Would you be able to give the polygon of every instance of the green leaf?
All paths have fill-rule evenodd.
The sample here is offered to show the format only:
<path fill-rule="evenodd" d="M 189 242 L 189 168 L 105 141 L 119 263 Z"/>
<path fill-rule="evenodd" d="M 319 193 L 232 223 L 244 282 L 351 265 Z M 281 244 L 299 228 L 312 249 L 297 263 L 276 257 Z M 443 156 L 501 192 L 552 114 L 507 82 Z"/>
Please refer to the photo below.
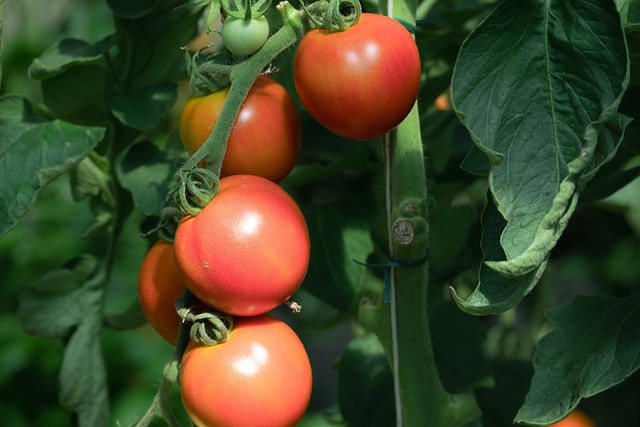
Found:
<path fill-rule="evenodd" d="M 149 13 L 158 5 L 159 1 L 157 0 L 107 0 L 107 4 L 116 16 L 123 18 L 130 19 L 138 18 Z"/>
<path fill-rule="evenodd" d="M 305 289 L 326 303 L 342 311 L 346 310 L 352 303 L 357 292 L 366 274 L 366 268 L 353 261 L 365 262 L 373 250 L 373 243 L 367 221 L 370 210 L 368 206 L 370 200 L 357 197 L 346 200 L 341 200 L 320 205 L 305 213 L 310 233 L 311 251 L 309 270 L 303 285 Z"/>
<path fill-rule="evenodd" d="M 640 365 L 640 289 L 636 289 L 633 294 L 625 298 L 601 296 L 580 296 L 548 311 L 547 316 L 557 327 L 541 339 L 534 356 L 534 373 L 529 393 L 518 414 L 515 421 L 545 426 L 562 418 L 577 406 L 581 398 L 593 396 L 620 383 L 637 371 Z"/>
<path fill-rule="evenodd" d="M 118 40 L 118 51 L 113 58 L 113 66 L 118 74 L 131 77 L 131 73 L 135 70 L 135 79 L 130 79 L 128 93 L 133 94 L 140 93 L 148 86 L 181 79 L 186 79 L 186 67 L 183 48 L 190 40 L 196 36 L 198 28 L 198 20 L 202 15 L 202 8 L 183 7 L 185 2 L 177 0 L 158 2 L 151 10 L 136 18 L 134 26 L 127 21 L 121 22 L 117 19 L 122 35 Z M 138 5 L 141 1 L 133 2 L 124 0 L 119 2 L 124 6 Z M 136 48 L 135 53 L 131 53 L 131 48 L 128 44 L 130 40 L 135 40 Z"/>
<path fill-rule="evenodd" d="M 529 388 L 533 371 L 530 362 L 505 359 L 492 361 L 491 366 L 494 378 L 494 387 L 481 387 L 476 390 L 476 399 L 482 411 L 483 425 L 489 427 L 511 427 L 515 426 L 513 419 L 524 401 L 527 392 Z"/>
<path fill-rule="evenodd" d="M 109 426 L 109 414 L 106 375 L 101 349 L 102 313 L 105 279 L 105 275 L 98 260 L 94 256 L 86 255 L 70 262 L 62 268 L 49 273 L 29 285 L 20 297 L 18 312 L 19 320 L 27 332 L 43 337 L 62 339 L 66 344 L 63 361 L 59 375 L 60 389 L 60 399 L 62 406 L 77 414 L 78 425 L 82 427 Z"/>
<path fill-rule="evenodd" d="M 78 427 L 106 427 L 110 425 L 110 416 L 107 381 L 101 346 L 100 323 L 93 322 L 83 322 L 71 337 L 66 346 L 61 370 L 59 375 L 60 387 L 60 402 L 64 407 L 77 414 Z"/>
<path fill-rule="evenodd" d="M 636 0 L 616 0 L 616 4 L 620 13 L 623 25 L 626 31 L 631 32 L 640 32 L 640 1 Z"/>
<path fill-rule="evenodd" d="M 485 233 L 485 238 L 495 238 L 497 242 L 484 242 L 483 248 L 500 244 L 502 251 L 492 250 L 500 258 L 493 258 L 485 252 L 487 264 L 501 274 L 521 282 L 520 295 L 525 295 L 536 282 L 551 251 L 560 237 L 575 208 L 580 191 L 597 170 L 615 154 L 629 120 L 615 112 L 626 89 L 629 74 L 626 46 L 617 11 L 612 3 L 603 0 L 594 2 L 566 1 L 520 2 L 509 0 L 503 2 L 469 37 L 462 46 L 454 73 L 452 86 L 455 108 L 478 148 L 490 161 L 489 183 L 492 197 L 505 222 L 500 232 Z M 490 293 L 504 293 L 503 283 L 484 283 Z M 518 298 L 510 298 L 510 303 L 518 303 Z M 484 306 L 488 301 L 477 300 Z"/>
<path fill-rule="evenodd" d="M 82 320 L 83 311 L 83 285 L 95 272 L 98 266 L 96 258 L 84 257 L 71 262 L 64 268 L 52 271 L 28 285 L 20 297 L 17 315 L 25 331 L 30 334 L 47 338 L 58 339 L 65 339 Z"/>
<path fill-rule="evenodd" d="M 104 192 L 105 197 L 110 196 L 109 199 L 113 201 L 113 195 L 111 194 L 110 185 L 111 179 L 108 173 L 110 165 L 108 160 L 94 152 L 92 152 L 79 163 L 71 172 L 71 188 L 73 197 L 75 201 L 79 201 L 87 197 L 97 196 Z"/>
<path fill-rule="evenodd" d="M 89 64 L 99 61 L 107 50 L 113 46 L 115 38 L 112 34 L 92 45 L 82 40 L 74 39 L 62 39 L 55 43 L 39 57 L 34 59 L 28 70 L 30 78 L 37 80 L 43 80 L 60 74 L 71 67 L 78 65 Z"/>
<path fill-rule="evenodd" d="M 485 332 L 477 318 L 464 313 L 451 303 L 440 302 L 429 307 L 429 320 L 435 359 L 442 383 L 446 390 L 452 394 L 461 393 L 490 380 L 491 373 L 489 365 L 484 353 L 483 345 L 485 338 Z"/>
<path fill-rule="evenodd" d="M 160 216 L 170 187 L 174 182 L 174 175 L 178 167 L 178 163 L 183 160 L 184 150 L 178 136 L 175 132 L 170 138 L 166 148 L 160 149 L 150 141 L 143 141 L 130 146 L 117 157 L 115 167 L 115 171 L 122 186 L 131 192 L 135 203 L 145 214 L 150 215 Z"/>
<path fill-rule="evenodd" d="M 83 65 L 75 65 L 52 77 L 43 80 L 41 84 L 43 101 L 50 113 L 60 119 L 78 124 L 91 125 L 108 125 L 110 117 L 110 108 L 107 98 L 107 77 L 104 69 L 99 64 L 85 64 Z"/>
<path fill-rule="evenodd" d="M 18 96 L 5 96 L 0 99 L 0 174 L 3 178 L 3 184 L 0 189 L 0 237 L 16 224 L 36 200 L 38 192 L 57 177 L 75 167 L 104 136 L 104 129 L 95 127 L 81 127 L 57 120 L 47 121 L 36 115 L 28 101 Z"/>
<path fill-rule="evenodd" d="M 546 259 L 537 268 L 525 275 L 513 278 L 505 277 L 489 267 L 484 262 L 481 266 L 479 276 L 479 283 L 473 293 L 465 299 L 460 298 L 455 290 L 451 289 L 455 301 L 462 310 L 468 313 L 476 315 L 485 315 L 501 313 L 517 305 L 536 285 L 546 266 Z M 484 259 L 500 260 L 505 258 L 504 252 L 499 243 L 499 237 L 505 225 L 504 219 L 489 196 L 485 210 L 482 217 L 483 233 L 481 246 L 484 254 Z"/>
<path fill-rule="evenodd" d="M 373 333 L 369 333 L 351 341 L 337 362 L 338 400 L 342 414 L 348 425 L 375 427 L 384 427 L 395 425 L 395 409 L 393 389 L 393 380 L 389 364 L 383 349 L 382 345 Z M 370 404 L 375 401 L 375 405 Z"/>
<path fill-rule="evenodd" d="M 430 212 L 429 219 L 430 225 L 429 242 L 430 266 L 434 274 L 440 274 L 454 268 L 458 264 L 460 255 L 468 243 L 468 239 L 473 223 L 473 213 L 468 205 L 455 206 L 438 203 L 436 207 Z"/>
<path fill-rule="evenodd" d="M 146 87 L 141 91 L 137 93 L 129 95 L 118 92 L 113 93 L 110 98 L 111 105 L 113 114 L 125 125 L 140 130 L 149 130 L 156 126 L 174 104 L 177 98 L 177 84 L 172 82 L 166 82 Z"/>

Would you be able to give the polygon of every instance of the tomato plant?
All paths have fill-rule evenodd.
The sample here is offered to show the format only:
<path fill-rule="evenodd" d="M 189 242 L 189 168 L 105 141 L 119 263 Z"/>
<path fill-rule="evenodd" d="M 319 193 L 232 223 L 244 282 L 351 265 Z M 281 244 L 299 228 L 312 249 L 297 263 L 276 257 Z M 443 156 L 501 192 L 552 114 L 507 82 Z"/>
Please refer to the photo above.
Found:
<path fill-rule="evenodd" d="M 175 265 L 173 245 L 160 239 L 148 251 L 141 265 L 138 278 L 138 292 L 141 308 L 149 322 L 158 333 L 171 344 L 175 344 L 177 338 L 180 321 L 175 308 L 175 302 L 185 289 L 184 285 Z"/>
<path fill-rule="evenodd" d="M 236 120 L 227 144 L 227 148 L 221 171 L 222 176 L 241 174 L 257 175 L 278 182 L 288 175 L 296 161 L 301 141 L 301 125 L 296 106 L 284 87 L 271 78 L 263 75 L 258 77 L 251 88 Z M 182 141 L 188 153 L 192 154 L 200 148 L 210 135 L 217 121 L 229 91 L 229 88 L 204 96 L 191 96 L 184 106 L 180 117 L 179 128 Z"/>
<path fill-rule="evenodd" d="M 242 56 L 247 56 L 256 52 L 265 42 L 269 35 L 269 24 L 267 18 L 264 16 L 249 19 L 245 19 L 229 16 L 224 20 L 221 31 L 223 42 L 226 48 L 235 55 Z"/>
<path fill-rule="evenodd" d="M 315 119 L 334 133 L 350 139 L 361 140 L 376 138 L 396 127 L 407 115 L 415 103 L 420 85 L 421 67 L 419 52 L 411 35 L 402 25 L 390 18 L 375 14 L 363 13 L 359 21 L 349 29 L 338 32 L 316 29 L 309 31 L 302 39 L 296 51 L 294 66 L 294 80 L 296 89 L 304 106 Z"/>
<path fill-rule="evenodd" d="M 264 178 L 250 175 L 233 175 L 221 179 L 218 193 L 197 216 L 184 218 L 178 226 L 174 240 L 176 263 L 188 289 L 203 302 L 220 311 L 241 316 L 262 314 L 286 302 L 298 288 L 305 276 L 309 262 L 310 244 L 306 222 L 295 201 L 278 185 Z"/>
<path fill-rule="evenodd" d="M 85 0 L 63 0 L 57 8 L 35 7 L 36 0 L 0 2 L 2 41 L 2 93 L 0 103 L 0 264 L 3 274 L 0 411 L 10 426 L 86 427 L 170 425 L 215 424 L 204 415 L 245 416 L 266 412 L 262 419 L 298 427 L 363 426 L 511 427 L 517 425 L 547 426 L 576 419 L 570 408 L 585 408 L 592 419 L 620 427 L 640 426 L 640 412 L 633 410 L 640 397 L 640 263 L 640 85 L 639 0 L 540 1 L 490 0 L 360 2 L 353 0 L 271 3 L 267 0 Z M 222 22 L 265 15 L 272 26 L 268 39 L 251 55 L 234 54 L 222 46 Z M 249 357 L 229 362 L 211 380 L 210 367 L 188 368 L 198 358 L 217 365 L 218 354 L 237 352 L 247 332 Z M 300 336 L 274 341 L 262 313 L 271 309 Z M 248 378 L 235 369 L 265 359 L 254 343 L 276 348 L 257 375 Z M 294 377 L 281 349 L 304 365 Z M 292 296 L 304 307 L 295 314 L 280 305 Z M 212 36 L 203 49 L 191 40 L 204 31 Z M 180 363 L 191 379 L 208 382 L 179 383 Z M 179 329 L 173 304 L 181 285 Z M 186 86 L 193 94 L 213 94 L 187 100 Z M 367 145 L 346 139 L 380 139 Z M 139 326 L 154 323 L 159 335 Z M 229 405 L 210 413 L 218 400 Z M 196 135 L 200 145 L 184 146 Z M 314 364 L 312 384 L 307 360 Z M 224 388 L 243 387 L 230 395 Z"/>
<path fill-rule="evenodd" d="M 180 384 L 182 400 L 190 417 L 198 426 L 251 427 L 293 427 L 302 418 L 310 399 L 312 380 L 311 366 L 305 349 L 297 335 L 283 322 L 267 315 L 238 319 L 227 342 L 209 347 L 191 343 L 184 354 L 181 365 Z"/>

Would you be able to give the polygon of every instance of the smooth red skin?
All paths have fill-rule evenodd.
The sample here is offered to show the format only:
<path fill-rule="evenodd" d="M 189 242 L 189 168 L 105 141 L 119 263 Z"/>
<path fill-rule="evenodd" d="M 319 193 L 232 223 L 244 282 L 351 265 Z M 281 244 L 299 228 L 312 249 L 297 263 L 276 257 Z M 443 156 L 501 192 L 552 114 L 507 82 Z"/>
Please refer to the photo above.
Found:
<path fill-rule="evenodd" d="M 140 268 L 138 278 L 138 292 L 140 304 L 143 312 L 148 321 L 161 336 L 172 345 L 176 343 L 181 321 L 175 310 L 175 302 L 185 289 L 183 282 L 175 266 L 173 245 L 164 241 L 158 241 L 150 249 L 145 256 Z"/>
<path fill-rule="evenodd" d="M 337 32 L 315 29 L 308 32 L 302 39 L 297 49 L 294 62 L 294 78 L 295 86 L 302 103 L 311 115 L 326 128 L 339 135 L 349 139 L 364 140 L 380 137 L 394 128 L 407 116 L 416 101 L 420 83 L 421 63 L 417 47 L 410 33 L 400 24 L 392 19 L 382 15 L 363 13 L 359 22 L 345 31 Z"/>
<path fill-rule="evenodd" d="M 218 193 L 197 216 L 186 216 L 178 226 L 174 241 L 176 264 L 187 288 L 204 303 L 220 311 L 239 316 L 255 316 L 266 312 L 282 304 L 295 293 L 305 276 L 308 267 L 310 250 L 309 235 L 305 219 L 295 201 L 278 185 L 264 178 L 248 175 L 233 175 L 221 179 Z"/>
<path fill-rule="evenodd" d="M 278 183 L 289 174 L 294 166 L 301 146 L 302 132 L 301 123 L 296 105 L 284 87 L 271 78 L 261 75 L 255 81 L 242 106 L 228 140 L 221 171 L 222 176 L 245 174 L 261 176 Z M 199 97 L 191 96 L 185 104 L 180 117 L 179 130 L 183 144 L 190 155 L 196 152 L 209 137 L 217 121 L 229 91 L 228 88 L 209 95 Z"/>
<path fill-rule="evenodd" d="M 295 426 L 305 413 L 310 399 L 312 384 L 312 371 L 305 348 L 294 331 L 281 321 L 267 315 L 256 317 L 238 318 L 227 342 L 208 347 L 191 342 L 181 361 L 180 387 L 183 404 L 187 412 L 196 425 L 203 427 L 280 427 Z"/>

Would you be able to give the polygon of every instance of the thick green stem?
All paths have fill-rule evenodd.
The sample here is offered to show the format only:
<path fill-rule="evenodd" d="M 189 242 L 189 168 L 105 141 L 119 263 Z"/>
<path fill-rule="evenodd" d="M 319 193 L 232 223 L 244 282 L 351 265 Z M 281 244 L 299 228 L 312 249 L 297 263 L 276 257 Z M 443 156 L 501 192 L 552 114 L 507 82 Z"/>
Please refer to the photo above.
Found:
<path fill-rule="evenodd" d="M 420 427 L 448 427 L 461 426 L 472 420 L 478 413 L 472 397 L 452 396 L 443 388 L 437 369 L 431 339 L 428 315 L 428 222 L 426 177 L 418 107 L 414 106 L 413 110 L 398 128 L 385 137 L 384 146 L 387 176 L 387 192 L 390 257 L 402 266 L 394 269 L 392 276 L 391 321 L 393 353 L 391 357 L 395 380 L 396 402 L 399 426 Z M 413 24 L 416 19 L 416 3 L 412 0 L 391 0 L 380 3 L 384 13 Z"/>

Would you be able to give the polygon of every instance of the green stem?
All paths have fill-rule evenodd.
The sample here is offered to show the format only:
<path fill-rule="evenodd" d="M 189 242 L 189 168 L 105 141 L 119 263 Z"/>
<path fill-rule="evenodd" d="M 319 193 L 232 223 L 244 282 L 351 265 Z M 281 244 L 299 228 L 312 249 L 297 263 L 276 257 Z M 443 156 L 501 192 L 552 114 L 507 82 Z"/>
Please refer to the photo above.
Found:
<path fill-rule="evenodd" d="M 398 426 L 421 427 L 428 426 L 451 427 L 464 425 L 478 415 L 473 397 L 452 396 L 445 390 L 439 378 L 432 346 L 428 315 L 428 265 L 426 261 L 428 249 L 428 223 L 426 175 L 418 109 L 416 105 L 405 120 L 385 138 L 384 147 L 387 182 L 387 199 L 390 257 L 397 262 L 408 266 L 393 269 L 391 288 L 391 331 L 393 352 L 390 356 L 394 373 Z M 412 0 L 390 0 L 380 5 L 388 15 L 415 24 L 416 3 Z"/>
<path fill-rule="evenodd" d="M 135 425 L 135 427 L 148 427 L 155 418 L 162 418 L 171 427 L 180 427 L 180 424 L 172 410 L 168 401 L 169 393 L 174 384 L 178 382 L 178 377 L 180 362 L 187 347 L 190 341 L 189 336 L 190 324 L 185 322 L 181 324 L 173 355 L 171 359 L 165 367 L 162 379 L 159 387 L 150 406 L 145 414 Z"/>
<path fill-rule="evenodd" d="M 198 151 L 182 166 L 181 171 L 187 171 L 193 169 L 201 160 L 206 159 L 208 169 L 219 175 L 228 139 L 240 109 L 253 83 L 259 74 L 283 51 L 299 40 L 308 30 L 311 24 L 305 17 L 305 12 L 299 12 L 286 2 L 278 6 L 286 15 L 285 23 L 274 35 L 269 38 L 265 44 L 258 52 L 248 59 L 235 67 L 230 76 L 231 87 L 213 132 Z M 308 7 L 313 9 L 314 4 Z"/>

